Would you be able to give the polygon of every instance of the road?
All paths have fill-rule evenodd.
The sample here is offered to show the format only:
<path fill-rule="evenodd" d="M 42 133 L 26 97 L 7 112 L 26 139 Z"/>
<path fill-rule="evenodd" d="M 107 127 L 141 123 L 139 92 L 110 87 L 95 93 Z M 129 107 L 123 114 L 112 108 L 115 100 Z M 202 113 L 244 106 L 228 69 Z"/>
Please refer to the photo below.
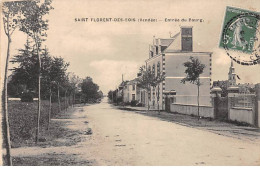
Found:
<path fill-rule="evenodd" d="M 41 150 L 35 148 L 35 147 L 14 151 L 15 156 L 22 156 L 24 151 L 29 152 L 33 155 L 48 153 L 57 154 L 72 154 L 81 161 L 88 160 L 93 161 L 93 165 L 155 165 L 260 165 L 260 143 L 247 141 L 217 134 L 207 131 L 180 125 L 172 122 L 163 121 L 154 117 L 145 116 L 141 114 L 129 111 L 120 110 L 107 103 L 106 98 L 99 104 L 91 105 L 80 107 L 74 112 L 70 119 L 64 119 L 70 122 L 66 127 L 75 131 L 81 131 L 80 137 L 85 138 L 75 145 L 70 146 L 41 148 Z M 87 136 L 84 132 L 90 127 L 92 130 L 92 134 Z"/>

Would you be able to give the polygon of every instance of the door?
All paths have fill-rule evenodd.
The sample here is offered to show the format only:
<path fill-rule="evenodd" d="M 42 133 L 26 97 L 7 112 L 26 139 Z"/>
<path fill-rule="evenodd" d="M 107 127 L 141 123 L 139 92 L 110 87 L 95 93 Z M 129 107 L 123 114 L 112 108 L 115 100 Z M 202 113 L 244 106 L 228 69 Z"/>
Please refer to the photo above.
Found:
<path fill-rule="evenodd" d="M 227 96 L 225 97 L 218 97 L 214 98 L 214 110 L 216 119 L 225 120 L 223 119 L 228 119 L 228 98 Z"/>

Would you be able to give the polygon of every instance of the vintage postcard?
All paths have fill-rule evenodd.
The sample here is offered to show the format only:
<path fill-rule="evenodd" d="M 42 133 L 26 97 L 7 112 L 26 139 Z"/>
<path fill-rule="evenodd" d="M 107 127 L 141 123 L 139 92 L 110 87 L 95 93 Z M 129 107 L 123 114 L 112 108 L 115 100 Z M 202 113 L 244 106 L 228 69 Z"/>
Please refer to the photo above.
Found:
<path fill-rule="evenodd" d="M 0 164 L 6 166 L 260 166 L 260 0 L 85 0 L 2 0 L 0 11 L 1 93 L 1 122 L 0 133 L 1 153 Z"/>

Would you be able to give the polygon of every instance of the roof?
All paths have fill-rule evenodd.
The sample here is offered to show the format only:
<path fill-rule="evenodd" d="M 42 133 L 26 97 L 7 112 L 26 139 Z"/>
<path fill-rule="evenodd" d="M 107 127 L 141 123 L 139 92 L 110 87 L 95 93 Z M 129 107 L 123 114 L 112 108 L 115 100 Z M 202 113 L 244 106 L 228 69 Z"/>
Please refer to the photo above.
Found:
<path fill-rule="evenodd" d="M 119 86 L 124 86 L 130 81 L 124 81 L 122 82 L 121 82 Z"/>
<path fill-rule="evenodd" d="M 131 85 L 137 83 L 138 82 L 137 79 L 139 78 L 135 78 L 135 79 L 129 81 L 127 84 Z"/>
<path fill-rule="evenodd" d="M 160 45 L 163 46 L 167 46 L 167 47 L 172 43 L 174 39 L 160 39 Z"/>

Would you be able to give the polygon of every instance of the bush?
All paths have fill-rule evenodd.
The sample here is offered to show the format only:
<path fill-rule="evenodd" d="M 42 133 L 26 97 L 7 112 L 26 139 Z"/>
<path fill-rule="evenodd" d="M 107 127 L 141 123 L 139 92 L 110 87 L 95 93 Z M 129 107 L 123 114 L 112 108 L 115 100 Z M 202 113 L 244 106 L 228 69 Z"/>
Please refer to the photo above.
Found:
<path fill-rule="evenodd" d="M 136 106 L 138 107 L 142 107 L 145 106 L 141 103 L 137 103 Z"/>
<path fill-rule="evenodd" d="M 127 101 L 129 102 L 125 102 L 126 107 L 127 106 L 131 105 L 131 102 Z"/>
<path fill-rule="evenodd" d="M 33 93 L 31 92 L 24 92 L 23 94 L 22 92 L 21 98 L 21 102 L 33 102 Z"/>
<path fill-rule="evenodd" d="M 138 101 L 136 100 L 132 100 L 131 102 L 131 106 L 133 106 L 133 107 L 137 105 Z"/>

